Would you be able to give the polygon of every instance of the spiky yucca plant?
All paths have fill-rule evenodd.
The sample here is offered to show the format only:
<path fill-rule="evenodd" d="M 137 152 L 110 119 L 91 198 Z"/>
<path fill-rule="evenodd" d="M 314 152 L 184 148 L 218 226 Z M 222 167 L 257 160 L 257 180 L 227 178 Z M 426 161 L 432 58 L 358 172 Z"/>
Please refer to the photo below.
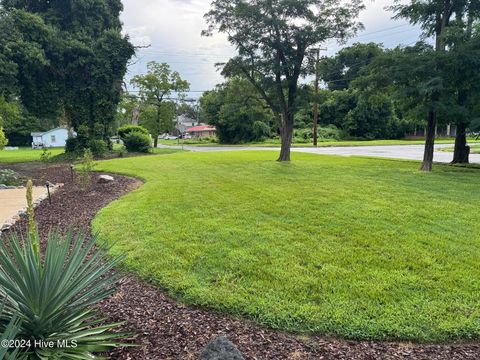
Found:
<path fill-rule="evenodd" d="M 120 345 L 117 339 L 121 335 L 108 332 L 119 324 L 102 325 L 102 320 L 97 318 L 92 306 L 112 294 L 118 279 L 116 275 L 112 275 L 112 269 L 120 259 L 106 259 L 103 249 L 93 248 L 98 236 L 94 236 L 88 241 L 83 234 L 74 235 L 69 231 L 65 237 L 56 232 L 49 235 L 47 246 L 43 259 L 36 247 L 38 239 L 30 236 L 23 240 L 14 235 L 4 242 L 0 241 L 0 296 L 6 304 L 18 314 L 20 321 L 18 337 L 33 342 L 38 340 L 51 341 L 58 345 L 53 347 L 45 346 L 30 346 L 27 350 L 28 358 L 33 359 L 92 359 L 96 353 L 100 353 Z"/>
<path fill-rule="evenodd" d="M 5 310 L 5 304 L 0 304 L 0 359 L 11 360 L 17 360 L 19 356 L 20 349 L 11 348 L 4 343 L 4 341 L 10 341 L 15 339 L 18 333 L 20 326 L 19 318 L 15 315 L 13 315 L 12 311 Z"/>

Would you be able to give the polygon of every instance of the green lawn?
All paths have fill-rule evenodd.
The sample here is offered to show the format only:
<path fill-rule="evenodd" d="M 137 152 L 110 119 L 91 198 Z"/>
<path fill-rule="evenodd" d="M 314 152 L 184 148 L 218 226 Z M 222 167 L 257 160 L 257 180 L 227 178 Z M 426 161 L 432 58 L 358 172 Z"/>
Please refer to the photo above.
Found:
<path fill-rule="evenodd" d="M 13 150 L 9 151 L 5 150 L 0 150 L 0 164 L 7 164 L 25 162 L 40 161 L 40 157 L 43 151 L 44 150 L 38 149 L 34 150 L 25 147 L 18 150 Z M 52 148 L 48 150 L 52 156 L 58 155 L 64 152 L 64 148 Z"/>
<path fill-rule="evenodd" d="M 392 145 L 423 145 L 426 141 L 422 139 L 420 140 L 374 140 L 352 141 L 328 141 L 318 142 L 318 147 L 347 146 L 369 146 Z M 216 143 L 206 142 L 200 142 L 193 139 L 188 139 L 186 140 L 159 140 L 159 144 L 168 145 L 181 145 L 182 143 L 187 146 L 252 146 L 256 147 L 260 146 L 269 147 L 280 147 L 280 141 L 271 139 L 263 142 L 257 142 L 234 145 L 224 145 Z M 434 141 L 438 144 L 453 144 L 455 140 L 450 138 L 448 139 L 437 139 Z M 292 147 L 313 147 L 312 143 L 294 143 Z"/>
<path fill-rule="evenodd" d="M 480 145 L 476 144 L 478 145 L 470 145 L 470 153 L 473 154 L 479 154 L 480 152 Z M 447 148 L 442 148 L 441 151 L 449 152 L 453 152 L 454 151 L 454 147 L 449 147 Z"/>
<path fill-rule="evenodd" d="M 478 170 L 436 165 L 432 174 L 420 173 L 417 162 L 313 155 L 294 153 L 292 163 L 276 163 L 277 152 L 251 151 L 222 153 L 182 153 L 99 162 L 98 170 L 129 174 L 145 178 L 145 185 L 103 209 L 94 221 L 94 226 L 112 246 L 111 254 L 126 254 L 125 266 L 145 279 L 151 280 L 181 301 L 252 319 L 273 328 L 333 335 L 357 339 L 403 339 L 419 341 L 441 341 L 478 338 L 480 334 L 480 239 Z"/>

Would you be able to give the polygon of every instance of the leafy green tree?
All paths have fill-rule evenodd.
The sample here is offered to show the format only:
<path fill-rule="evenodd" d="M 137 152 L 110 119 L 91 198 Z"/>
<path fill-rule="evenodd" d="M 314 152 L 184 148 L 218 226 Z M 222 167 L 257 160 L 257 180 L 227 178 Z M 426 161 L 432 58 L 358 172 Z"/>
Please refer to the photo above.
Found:
<path fill-rule="evenodd" d="M 191 103 L 183 102 L 177 105 L 177 111 L 178 115 L 183 115 L 191 119 L 199 119 L 200 114 L 199 111 L 200 111 L 198 103 Z"/>
<path fill-rule="evenodd" d="M 463 9 L 458 11 L 454 20 L 451 24 L 447 36 L 446 42 L 449 48 L 449 55 L 445 73 L 448 82 L 449 91 L 455 98 L 455 105 L 450 109 L 456 113 L 452 114 L 453 121 L 456 125 L 456 135 L 453 159 L 451 163 L 468 163 L 470 150 L 467 144 L 467 130 L 471 122 L 475 117 L 475 105 L 478 101 L 480 76 L 478 59 L 480 55 L 480 33 L 479 29 L 480 3 L 477 1 L 467 1 Z"/>
<path fill-rule="evenodd" d="M 348 112 L 344 119 L 343 129 L 348 132 L 350 136 L 366 139 L 376 139 L 395 138 L 402 134 L 401 128 L 399 129 L 394 106 L 392 99 L 387 94 L 373 93 L 375 94 L 360 93 L 357 98 L 356 105 L 353 109 Z"/>
<path fill-rule="evenodd" d="M 463 22 L 463 27 L 469 20 L 465 23 L 462 19 L 470 17 L 472 20 L 477 19 L 480 14 L 480 5 L 478 1 L 460 0 L 430 0 L 420 1 L 412 0 L 408 3 L 398 3 L 391 8 L 396 12 L 396 18 L 404 18 L 408 20 L 413 24 L 420 25 L 423 31 L 423 35 L 427 37 L 432 36 L 435 38 L 435 46 L 434 51 L 436 56 L 431 57 L 436 60 L 432 67 L 433 73 L 429 78 L 424 79 L 424 83 L 429 83 L 428 87 L 433 90 L 429 93 L 429 108 L 427 118 L 426 140 L 423 160 L 421 170 L 426 171 L 431 171 L 433 161 L 434 145 L 436 129 L 438 118 L 437 105 L 441 103 L 441 99 L 444 94 L 441 90 L 446 90 L 448 87 L 445 82 L 445 69 L 442 64 L 443 56 L 447 51 L 448 39 L 449 35 Z"/>
<path fill-rule="evenodd" d="M 329 91 L 326 95 L 325 100 L 321 102 L 320 109 L 320 125 L 327 125 L 331 124 L 342 129 L 344 128 L 344 120 L 349 112 L 357 106 L 357 98 L 356 93 L 352 90 L 336 90 L 334 91 Z"/>
<path fill-rule="evenodd" d="M 8 79 L 14 76 L 22 103 L 31 114 L 40 118 L 63 118 L 71 126 L 77 130 L 82 126 L 88 127 L 88 137 L 107 140 L 114 123 L 117 105 L 120 99 L 121 87 L 128 60 L 135 52 L 127 37 L 121 34 L 121 24 L 119 17 L 122 7 L 121 0 L 68 0 L 64 1 L 22 0 L 0 0 L 5 15 L 0 23 L 5 23 L 14 30 L 13 35 L 4 40 L 10 43 L 13 50 L 6 53 L 10 65 L 16 65 L 4 76 Z M 2 42 L 0 35 L 0 47 Z M 24 42 L 27 46 L 24 50 Z"/>
<path fill-rule="evenodd" d="M 297 109 L 299 79 L 308 72 L 306 57 L 314 47 L 329 39 L 343 40 L 361 27 L 355 20 L 363 6 L 360 0 L 345 2 L 334 0 L 213 0 L 210 10 L 205 16 L 210 28 L 202 33 L 209 36 L 216 30 L 227 35 L 228 41 L 238 49 L 238 54 L 227 62 L 223 68 L 223 74 L 228 77 L 241 76 L 248 79 L 271 109 L 280 129 L 282 144 L 278 161 L 289 161 L 294 125 L 294 115 Z"/>
<path fill-rule="evenodd" d="M 165 63 L 158 63 L 154 61 L 147 64 L 147 74 L 135 76 L 130 82 L 139 89 L 139 96 L 144 105 L 156 107 L 156 111 L 153 123 L 149 122 L 151 126 L 152 134 L 154 141 L 154 148 L 156 148 L 158 143 L 158 137 L 160 133 L 162 120 L 162 114 L 165 110 L 164 104 L 168 99 L 171 94 L 175 94 L 181 98 L 188 89 L 190 85 L 187 81 L 182 79 L 179 73 L 171 70 L 169 65 Z"/>
<path fill-rule="evenodd" d="M 159 134 L 173 131 L 175 128 L 175 113 L 176 107 L 174 102 L 170 101 L 163 101 L 160 106 L 153 106 L 149 104 L 145 104 L 140 108 L 139 119 L 139 124 L 144 127 L 148 129 L 149 133 L 153 134 L 157 134 L 157 139 Z"/>
<path fill-rule="evenodd" d="M 362 74 L 362 70 L 367 65 L 371 63 L 373 59 L 382 54 L 384 50 L 381 45 L 373 43 L 361 44 L 363 43 L 356 43 L 351 46 L 342 49 L 333 57 L 321 59 L 319 66 L 319 76 L 327 85 L 330 90 L 343 90 L 349 88 L 351 82 L 358 78 Z"/>
<path fill-rule="evenodd" d="M 229 78 L 225 84 L 220 85 L 214 90 L 205 93 L 200 100 L 202 118 L 206 119 L 208 123 L 216 126 L 218 138 L 221 143 L 235 144 L 265 139 L 271 135 L 271 126 L 274 121 L 273 114 L 263 99 L 258 96 L 250 82 L 244 79 L 237 77 Z"/>

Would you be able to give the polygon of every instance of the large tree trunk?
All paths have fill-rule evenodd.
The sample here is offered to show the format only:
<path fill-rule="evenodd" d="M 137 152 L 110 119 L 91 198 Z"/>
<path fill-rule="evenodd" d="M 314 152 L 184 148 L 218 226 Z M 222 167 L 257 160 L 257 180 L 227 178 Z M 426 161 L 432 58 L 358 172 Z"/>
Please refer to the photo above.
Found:
<path fill-rule="evenodd" d="M 290 161 L 290 157 L 291 147 L 293 135 L 293 115 L 284 116 L 284 120 L 282 126 L 280 130 L 281 142 L 281 149 L 278 161 L 282 162 L 285 161 Z"/>
<path fill-rule="evenodd" d="M 434 110 L 430 110 L 428 114 L 428 119 L 426 131 L 426 138 L 424 152 L 424 156 L 422 164 L 420 170 L 430 172 L 432 169 L 434 150 L 435 133 L 436 123 L 436 115 Z"/>
<path fill-rule="evenodd" d="M 428 114 L 428 119 L 426 133 L 426 137 L 423 161 L 420 170 L 428 172 L 432 170 L 434 151 L 434 145 L 436 132 L 437 118 L 436 111 L 432 108 Z M 444 4 L 443 10 L 437 9 L 436 18 L 436 27 L 435 31 L 436 37 L 435 51 L 438 53 L 445 51 L 445 45 L 444 40 L 442 37 L 449 21 L 451 15 L 447 4 Z M 431 96 L 431 102 L 434 103 L 438 101 L 440 97 L 439 93 L 435 91 Z M 438 72 L 438 64 L 435 65 Z"/>
<path fill-rule="evenodd" d="M 466 131 L 466 124 L 459 122 L 457 125 L 457 129 L 455 143 L 453 159 L 451 163 L 454 164 L 468 164 L 469 162 L 470 147 L 467 146 Z"/>
<path fill-rule="evenodd" d="M 459 118 L 456 124 L 457 125 L 455 142 L 454 153 L 452 164 L 469 164 L 469 159 L 470 149 L 467 145 L 466 133 L 467 125 L 464 118 Z M 468 94 L 466 90 L 460 89 L 458 96 L 458 104 L 463 107 L 466 103 L 468 98 Z"/>

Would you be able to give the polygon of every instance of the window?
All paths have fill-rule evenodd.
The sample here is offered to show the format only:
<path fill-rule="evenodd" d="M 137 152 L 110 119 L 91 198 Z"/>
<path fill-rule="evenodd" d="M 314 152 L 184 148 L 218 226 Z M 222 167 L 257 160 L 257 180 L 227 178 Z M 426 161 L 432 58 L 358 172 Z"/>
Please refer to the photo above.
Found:
<path fill-rule="evenodd" d="M 54 143 L 56 142 L 56 138 L 55 135 L 51 135 L 51 142 Z"/>

